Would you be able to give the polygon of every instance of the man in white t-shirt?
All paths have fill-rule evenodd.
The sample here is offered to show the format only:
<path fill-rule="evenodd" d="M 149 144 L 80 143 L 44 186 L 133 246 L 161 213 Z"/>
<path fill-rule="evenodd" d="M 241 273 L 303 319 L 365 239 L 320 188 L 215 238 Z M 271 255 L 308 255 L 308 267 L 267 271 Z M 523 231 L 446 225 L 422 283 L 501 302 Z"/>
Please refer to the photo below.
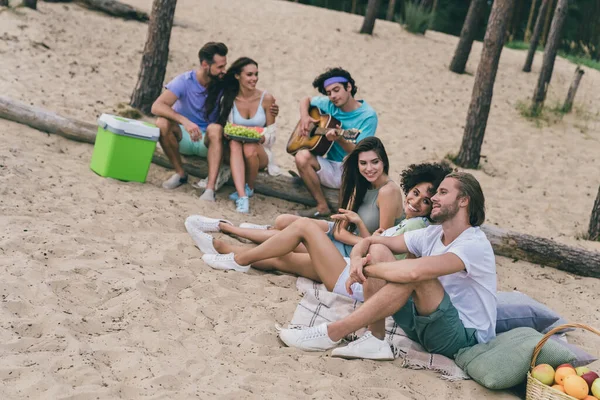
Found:
<path fill-rule="evenodd" d="M 345 287 L 351 293 L 351 284 L 363 283 L 366 302 L 343 320 L 306 329 L 282 329 L 279 336 L 285 344 L 309 351 L 324 351 L 337 346 L 343 337 L 365 326 L 370 328 L 361 338 L 345 347 L 335 348 L 332 353 L 333 357 L 391 360 L 394 356 L 385 339 L 384 319 L 390 315 L 411 339 L 421 344 L 427 351 L 453 358 L 459 349 L 486 342 L 495 337 L 496 311 L 496 275 L 495 260 L 491 244 L 479 227 L 485 220 L 484 197 L 479 183 L 470 173 L 456 172 L 447 176 L 438 187 L 437 194 L 431 199 L 433 204 L 431 219 L 437 224 L 394 237 L 372 236 L 364 239 L 354 246 L 351 255 L 351 273 Z M 408 259 L 396 261 L 393 254 L 410 253 Z"/>

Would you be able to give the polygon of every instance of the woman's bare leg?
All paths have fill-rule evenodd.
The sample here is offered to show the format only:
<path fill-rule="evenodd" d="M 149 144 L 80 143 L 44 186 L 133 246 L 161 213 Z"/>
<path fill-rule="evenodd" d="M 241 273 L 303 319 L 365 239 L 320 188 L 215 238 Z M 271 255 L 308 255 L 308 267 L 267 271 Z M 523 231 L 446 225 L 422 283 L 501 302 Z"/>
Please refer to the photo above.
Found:
<path fill-rule="evenodd" d="M 386 245 L 375 244 L 377 245 L 370 245 L 369 252 L 373 264 L 383 262 L 395 261 L 395 257 Z M 368 278 L 363 286 L 365 301 L 370 298 L 382 288 L 386 285 L 387 281 L 380 279 L 372 278 Z M 369 324 L 368 328 L 376 338 L 384 340 L 385 336 L 385 319 L 380 319 Z"/>
<path fill-rule="evenodd" d="M 221 222 L 219 225 L 221 232 L 232 235 L 244 238 L 258 244 L 262 243 L 271 237 L 277 234 L 290 224 L 298 219 L 303 218 L 298 216 L 289 214 L 282 214 L 276 218 L 275 225 L 272 229 L 262 230 L 263 229 L 240 228 L 227 223 Z M 326 232 L 328 231 L 329 227 L 326 221 L 320 220 L 313 221 L 322 229 Z M 300 253 L 307 253 L 307 250 L 303 244 L 301 244 L 293 251 Z"/>
<path fill-rule="evenodd" d="M 245 197 L 245 165 L 243 153 L 242 143 L 230 139 L 229 144 L 229 159 L 233 181 L 237 192 L 239 197 Z"/>
<path fill-rule="evenodd" d="M 321 278 L 312 266 L 311 260 L 309 255 L 305 253 L 295 253 L 291 252 L 283 256 L 265 259 L 252 264 L 253 268 L 264 271 L 278 271 L 292 274 L 310 279 L 317 282 L 322 282 Z M 213 239 L 213 245 L 218 252 L 222 254 L 231 253 L 240 254 L 247 251 L 253 247 L 249 246 L 243 246 L 233 245 L 227 242 L 217 239 Z"/>
<path fill-rule="evenodd" d="M 251 189 L 254 189 L 254 186 L 259 170 L 266 168 L 268 164 L 268 157 L 262 144 L 256 143 L 243 143 L 243 152 L 245 163 L 246 182 Z"/>
<path fill-rule="evenodd" d="M 296 221 L 279 233 L 258 246 L 236 254 L 234 259 L 240 265 L 252 265 L 263 260 L 285 256 L 292 252 L 302 242 L 308 250 L 309 257 L 304 259 L 309 260 L 316 274 L 330 291 L 334 288 L 339 276 L 346 267 L 346 262 L 333 243 L 315 221 L 306 218 Z M 300 257 L 289 257 L 300 260 Z M 301 254 L 297 256 L 307 257 Z"/>

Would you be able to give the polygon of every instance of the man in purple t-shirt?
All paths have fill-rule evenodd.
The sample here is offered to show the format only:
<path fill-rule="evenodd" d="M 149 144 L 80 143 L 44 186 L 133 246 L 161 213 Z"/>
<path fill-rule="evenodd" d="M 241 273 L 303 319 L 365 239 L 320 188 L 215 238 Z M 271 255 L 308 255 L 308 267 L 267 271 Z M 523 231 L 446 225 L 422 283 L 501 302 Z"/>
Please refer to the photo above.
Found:
<path fill-rule="evenodd" d="M 228 49 L 225 44 L 217 42 L 208 42 L 199 51 L 200 68 L 186 72 L 176 77 L 165 86 L 166 90 L 157 98 L 152 107 L 152 113 L 158 116 L 156 123 L 160 130 L 160 144 L 173 166 L 175 174 L 162 184 L 165 189 L 173 189 L 188 181 L 188 177 L 183 168 L 180 154 L 206 157 L 208 162 L 208 173 L 206 189 L 200 198 L 209 201 L 215 201 L 214 194 L 223 154 L 223 126 L 216 124 L 219 111 L 220 88 L 215 84 L 221 81 L 226 71 Z M 218 180 L 225 182 L 227 178 Z"/>

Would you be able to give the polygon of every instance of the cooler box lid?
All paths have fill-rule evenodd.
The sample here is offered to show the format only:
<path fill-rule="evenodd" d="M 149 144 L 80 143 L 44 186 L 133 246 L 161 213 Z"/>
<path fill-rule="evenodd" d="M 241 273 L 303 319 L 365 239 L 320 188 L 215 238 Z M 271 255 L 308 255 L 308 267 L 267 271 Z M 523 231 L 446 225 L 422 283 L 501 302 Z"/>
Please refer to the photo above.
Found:
<path fill-rule="evenodd" d="M 160 134 L 159 128 L 152 124 L 147 122 L 130 119 L 108 114 L 102 114 L 98 119 L 98 124 L 100 127 L 118 135 L 127 136 L 146 140 L 157 141 Z"/>

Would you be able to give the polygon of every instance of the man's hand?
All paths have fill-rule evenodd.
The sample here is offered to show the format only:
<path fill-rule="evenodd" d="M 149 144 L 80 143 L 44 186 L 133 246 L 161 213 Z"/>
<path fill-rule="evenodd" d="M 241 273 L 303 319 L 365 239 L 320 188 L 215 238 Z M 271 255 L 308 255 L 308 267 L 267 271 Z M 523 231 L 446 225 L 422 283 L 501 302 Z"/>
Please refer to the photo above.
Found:
<path fill-rule="evenodd" d="M 340 125 L 337 125 L 335 129 L 331 129 L 327 131 L 326 136 L 326 138 L 330 141 L 337 141 L 343 139 L 343 137 L 342 136 L 338 134 L 336 130 L 338 130 L 341 128 Z"/>
<path fill-rule="evenodd" d="M 336 220 L 345 221 L 349 223 L 358 224 L 362 221 L 360 217 L 356 212 L 346 209 L 341 208 L 338 210 L 340 214 L 335 214 L 331 216 L 331 218 Z"/>
<path fill-rule="evenodd" d="M 300 135 L 303 136 L 307 137 L 311 130 L 313 125 L 317 123 L 319 121 L 312 118 L 308 115 L 304 116 L 301 116 L 300 123 L 299 122 L 300 130 Z"/>
<path fill-rule="evenodd" d="M 353 293 L 351 286 L 355 283 L 365 284 L 366 278 L 364 275 L 363 270 L 365 266 L 370 264 L 371 260 L 370 254 L 368 254 L 364 257 L 351 258 L 350 275 L 346 282 L 346 289 L 351 296 Z"/>
<path fill-rule="evenodd" d="M 273 101 L 269 109 L 270 114 L 275 118 L 278 116 L 279 111 L 279 107 L 276 103 L 276 99 L 274 98 L 273 97 Z"/>
<path fill-rule="evenodd" d="M 188 121 L 183 124 L 184 127 L 189 134 L 192 141 L 196 142 L 200 139 L 202 135 L 199 126 L 194 123 L 188 120 Z"/>

